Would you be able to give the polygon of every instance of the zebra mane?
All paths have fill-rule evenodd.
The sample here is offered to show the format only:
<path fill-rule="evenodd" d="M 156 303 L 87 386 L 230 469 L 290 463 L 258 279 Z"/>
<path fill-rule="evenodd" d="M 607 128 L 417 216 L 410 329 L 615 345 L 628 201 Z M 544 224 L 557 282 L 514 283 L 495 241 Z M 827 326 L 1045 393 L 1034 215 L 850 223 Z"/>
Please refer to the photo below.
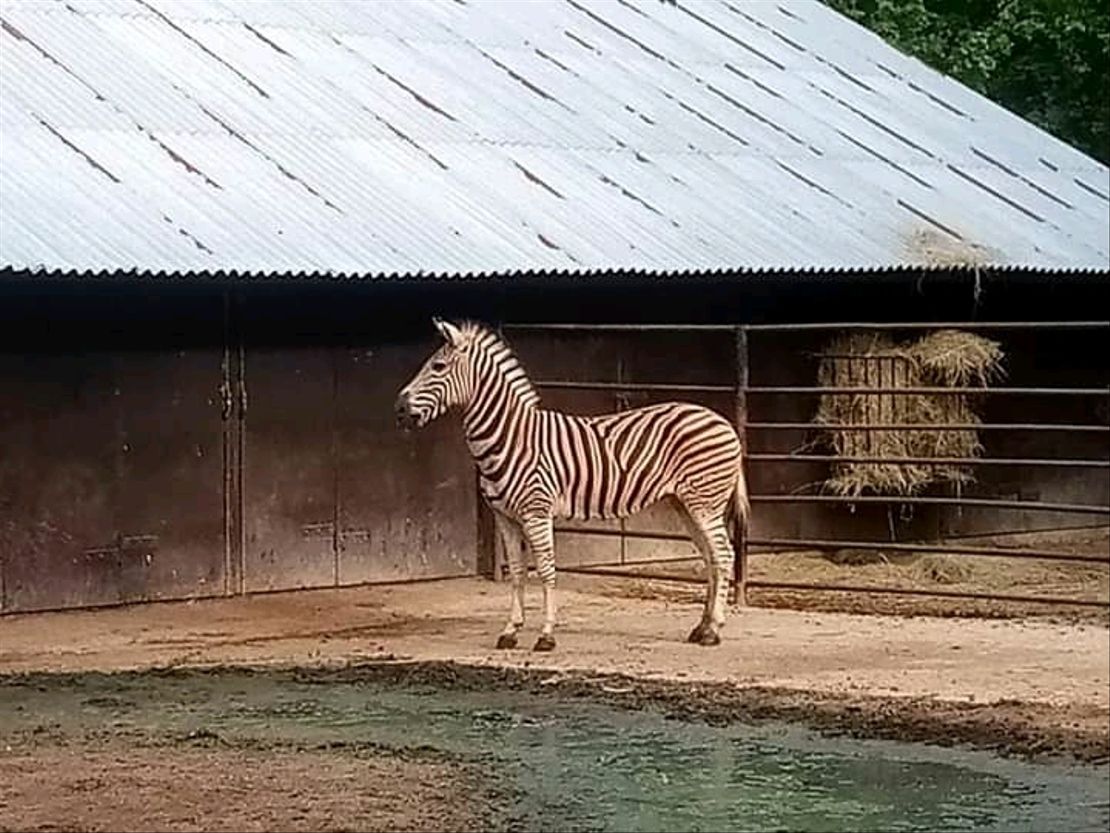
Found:
<path fill-rule="evenodd" d="M 522 364 L 511 348 L 501 335 L 487 325 L 471 320 L 464 320 L 457 324 L 472 347 L 478 346 L 499 361 L 505 368 L 505 373 L 510 379 L 509 386 L 525 405 L 535 407 L 540 404 L 540 395 L 528 377 Z"/>

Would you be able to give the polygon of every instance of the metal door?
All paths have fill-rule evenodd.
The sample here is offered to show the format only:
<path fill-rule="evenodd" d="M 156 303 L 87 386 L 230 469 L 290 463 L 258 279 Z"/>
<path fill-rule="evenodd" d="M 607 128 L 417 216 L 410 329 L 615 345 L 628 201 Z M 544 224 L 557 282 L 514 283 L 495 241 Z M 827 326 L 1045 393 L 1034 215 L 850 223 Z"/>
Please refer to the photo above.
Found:
<path fill-rule="evenodd" d="M 405 434 L 394 425 L 393 404 L 397 393 L 428 353 L 425 345 L 393 344 L 344 349 L 337 354 L 337 452 L 339 580 L 340 584 L 434 578 L 476 574 L 477 568 L 477 507 L 473 469 L 456 415 L 450 414 L 420 431 Z"/>
<path fill-rule="evenodd" d="M 225 591 L 225 555 L 223 473 L 223 424 L 219 397 L 222 357 L 220 349 L 128 350 L 113 347 L 83 352 L 0 352 L 0 552 L 3 556 L 3 610 L 22 611 L 219 594 Z"/>
<path fill-rule="evenodd" d="M 244 362 L 243 457 L 244 589 L 248 592 L 285 589 L 333 586 L 337 579 L 335 539 L 336 494 L 335 437 L 335 374 L 333 349 L 310 347 L 248 347 Z"/>

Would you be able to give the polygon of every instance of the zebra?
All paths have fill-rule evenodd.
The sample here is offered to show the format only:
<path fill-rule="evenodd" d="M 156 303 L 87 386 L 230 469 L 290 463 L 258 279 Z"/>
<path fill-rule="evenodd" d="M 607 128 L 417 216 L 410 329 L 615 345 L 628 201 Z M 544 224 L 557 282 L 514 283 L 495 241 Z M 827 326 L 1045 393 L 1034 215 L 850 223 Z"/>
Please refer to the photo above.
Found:
<path fill-rule="evenodd" d="M 739 437 L 730 422 L 708 408 L 685 402 L 666 402 L 598 416 L 580 416 L 542 408 L 538 392 L 506 342 L 491 328 L 473 321 L 450 322 L 432 318 L 443 342 L 399 393 L 394 406 L 398 425 L 406 430 L 421 428 L 451 410 L 460 410 L 465 439 L 477 471 L 480 492 L 490 507 L 508 559 L 512 586 L 509 620 L 495 643 L 501 649 L 515 648 L 524 622 L 524 589 L 526 570 L 521 543 L 532 552 L 543 588 L 544 620 L 534 651 L 552 651 L 556 621 L 554 519 L 626 518 L 665 498 L 676 505 L 707 567 L 707 591 L 701 619 L 686 639 L 706 647 L 719 644 L 734 556 L 728 532 L 728 515 L 736 521 L 736 538 L 746 533 L 750 512 Z"/>

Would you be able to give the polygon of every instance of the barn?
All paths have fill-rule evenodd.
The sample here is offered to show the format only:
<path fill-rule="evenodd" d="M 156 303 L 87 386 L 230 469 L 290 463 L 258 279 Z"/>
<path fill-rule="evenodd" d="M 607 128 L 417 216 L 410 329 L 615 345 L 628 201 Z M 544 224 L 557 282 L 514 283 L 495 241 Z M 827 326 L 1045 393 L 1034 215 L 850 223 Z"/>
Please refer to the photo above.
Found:
<path fill-rule="evenodd" d="M 750 545 L 763 550 L 873 542 L 913 549 L 919 541 L 1101 524 L 1108 517 L 1106 307 L 1110 261 L 1108 168 L 913 59 L 818 2 L 399 1 L 364 4 L 137 0 L 3 0 L 0 63 L 0 613 L 499 573 L 497 553 L 458 426 L 448 420 L 409 436 L 393 425 L 392 398 L 436 344 L 430 316 L 473 317 L 503 330 L 553 406 L 595 412 L 680 395 L 719 407 L 746 428 L 756 512 Z M 934 487 L 889 510 L 888 497 L 805 492 L 827 475 L 829 454 L 802 455 L 821 391 L 815 360 L 835 333 L 878 330 L 908 337 L 947 328 L 984 331 L 1004 350 L 1006 376 L 981 408 L 984 465 L 967 488 Z M 686 557 L 671 519 L 661 512 L 627 524 L 568 525 L 560 558 L 567 567 L 623 568 L 628 562 Z M 881 374 L 857 383 L 883 391 Z"/>

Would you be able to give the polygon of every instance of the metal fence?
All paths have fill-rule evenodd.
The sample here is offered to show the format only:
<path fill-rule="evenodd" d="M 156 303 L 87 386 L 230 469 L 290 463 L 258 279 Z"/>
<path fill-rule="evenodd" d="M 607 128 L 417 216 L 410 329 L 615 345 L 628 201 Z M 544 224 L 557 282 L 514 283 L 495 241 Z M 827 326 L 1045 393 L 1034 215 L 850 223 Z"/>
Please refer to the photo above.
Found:
<path fill-rule="evenodd" d="M 933 387 L 851 387 L 752 384 L 752 375 L 759 376 L 760 368 L 750 366 L 750 341 L 768 335 L 812 332 L 965 330 L 1040 333 L 1048 331 L 1093 331 L 1110 335 L 1110 321 L 1063 321 L 1059 322 L 854 322 L 746 325 L 506 324 L 503 330 L 542 333 L 712 333 L 732 335 L 734 376 L 732 384 L 650 383 L 540 379 L 534 382 L 539 389 L 732 395 L 734 420 L 744 448 L 751 448 L 753 437 L 773 432 L 815 429 L 814 423 L 793 421 L 748 421 L 750 403 L 757 398 L 815 396 L 826 394 L 874 394 L 893 397 L 917 394 L 949 395 L 970 394 L 998 397 L 1033 397 L 1050 402 L 1079 398 L 1105 402 L 1110 395 L 1110 386 L 1094 387 Z M 856 540 L 834 536 L 829 538 L 739 537 L 732 594 L 734 603 L 746 604 L 748 590 L 812 591 L 917 596 L 953 599 L 1107 607 L 1109 602 L 1058 596 L 965 592 L 904 587 L 752 580 L 749 576 L 749 554 L 756 549 L 766 552 L 858 550 L 1032 559 L 1108 565 L 1110 554 L 1094 555 L 1059 550 L 941 543 Z M 1110 519 L 1110 497 L 1106 504 L 1032 500 L 1015 500 L 962 494 L 915 496 L 755 493 L 750 495 L 754 510 L 769 504 L 827 504 L 988 508 L 997 510 L 1066 514 L 1086 518 Z M 1075 471 L 1110 470 L 1109 457 L 895 457 L 794 453 L 747 453 L 749 484 L 754 467 L 770 464 L 850 462 L 995 467 L 1055 468 Z M 1037 435 L 1046 433 L 1110 438 L 1110 424 L 1009 421 L 976 423 L 872 423 L 844 426 L 852 431 L 967 431 Z M 561 524 L 558 532 L 634 539 L 689 541 L 687 534 L 624 529 L 623 523 L 619 530 Z M 649 576 L 622 560 L 560 569 L 566 572 L 636 578 Z M 692 561 L 688 556 L 670 556 L 636 561 L 634 566 Z M 651 579 L 703 583 L 703 579 L 685 575 L 652 572 Z"/>

